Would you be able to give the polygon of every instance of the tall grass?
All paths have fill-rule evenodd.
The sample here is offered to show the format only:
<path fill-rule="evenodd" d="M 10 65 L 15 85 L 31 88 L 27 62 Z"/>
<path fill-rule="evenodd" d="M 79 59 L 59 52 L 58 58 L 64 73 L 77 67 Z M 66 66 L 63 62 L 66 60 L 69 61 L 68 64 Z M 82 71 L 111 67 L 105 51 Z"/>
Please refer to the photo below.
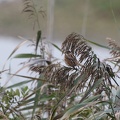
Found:
<path fill-rule="evenodd" d="M 74 32 L 68 35 L 63 42 L 60 48 L 52 42 L 51 44 L 63 54 L 65 58 L 63 62 L 59 62 L 59 60 L 54 57 L 49 50 L 48 46 L 48 41 L 44 37 L 40 25 L 38 18 L 39 15 L 35 8 L 33 0 L 24 0 L 24 6 L 23 12 L 27 12 L 30 18 L 32 15 L 34 21 L 38 26 L 38 31 L 35 40 L 24 40 L 29 42 L 30 46 L 34 47 L 34 51 L 31 53 L 25 53 L 14 55 L 23 43 L 20 43 L 13 51 L 8 58 L 9 60 L 12 56 L 15 59 L 19 58 L 22 59 L 27 58 L 20 70 L 15 73 L 10 73 L 11 77 L 7 82 L 15 76 L 19 78 L 26 78 L 26 80 L 6 87 L 2 86 L 0 87 L 1 98 L 0 107 L 1 113 L 0 117 L 5 119 L 16 120 L 69 120 L 73 119 L 78 120 L 115 120 L 119 119 L 120 102 L 119 104 L 120 94 L 120 89 L 116 79 L 119 78 L 119 74 L 120 68 L 119 64 L 120 58 L 120 46 L 116 42 L 111 39 L 109 41 L 108 47 L 92 41 L 88 40 L 81 35 Z M 112 58 L 106 58 L 105 60 L 101 61 L 92 49 L 92 47 L 88 45 L 88 41 L 89 42 L 105 49 L 109 49 Z M 27 76 L 19 75 L 19 71 L 23 70 L 24 68 L 28 68 L 30 72 L 34 73 L 36 76 Z M 30 88 L 26 83 L 31 83 L 32 85 Z M 2 74 L 7 71 L 2 70 L 0 74 Z"/>

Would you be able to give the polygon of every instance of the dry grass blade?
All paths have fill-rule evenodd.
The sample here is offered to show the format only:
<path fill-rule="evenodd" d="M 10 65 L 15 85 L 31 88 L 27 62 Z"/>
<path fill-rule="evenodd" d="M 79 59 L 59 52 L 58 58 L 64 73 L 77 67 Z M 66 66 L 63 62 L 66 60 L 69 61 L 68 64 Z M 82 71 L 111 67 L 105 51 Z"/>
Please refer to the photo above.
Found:
<path fill-rule="evenodd" d="M 26 40 L 22 42 L 17 45 L 16 47 L 9 56 L 7 60 L 18 50 L 21 46 L 25 44 L 28 40 Z"/>
<path fill-rule="evenodd" d="M 8 80 L 7 79 L 4 85 L 5 88 L 6 86 L 12 78 L 16 75 L 22 70 L 27 67 L 29 67 L 29 64 L 28 64 L 26 65 L 25 65 L 17 71 L 15 72 L 17 73 L 13 74 Z"/>
<path fill-rule="evenodd" d="M 9 56 L 6 61 L 3 67 L 3 71 L 7 62 L 10 58 L 21 46 L 25 44 L 28 40 L 26 40 L 18 44 Z"/>
<path fill-rule="evenodd" d="M 0 70 L 0 74 L 9 70 L 9 69 L 1 71 Z"/>

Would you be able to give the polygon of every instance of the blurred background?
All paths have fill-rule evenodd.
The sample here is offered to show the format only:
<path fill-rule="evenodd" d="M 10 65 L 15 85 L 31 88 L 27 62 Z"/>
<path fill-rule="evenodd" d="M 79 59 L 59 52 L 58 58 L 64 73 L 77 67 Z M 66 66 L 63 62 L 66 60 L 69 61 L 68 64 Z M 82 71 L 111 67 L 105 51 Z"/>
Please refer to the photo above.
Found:
<path fill-rule="evenodd" d="M 120 44 L 120 11 L 120 0 L 33 0 L 35 4 L 36 7 L 41 8 L 45 11 L 46 15 L 44 17 L 40 17 L 39 22 L 40 20 L 40 28 L 42 31 L 44 37 L 50 36 L 48 38 L 56 43 L 60 44 L 71 32 L 76 32 L 83 35 L 85 38 L 104 45 L 107 45 L 107 41 L 106 38 L 109 37 L 115 40 Z M 22 40 L 17 37 L 21 36 L 25 38 L 35 38 L 38 30 L 38 26 L 33 27 L 34 25 L 33 20 L 28 18 L 27 14 L 22 12 L 24 8 L 24 5 L 23 0 L 0 0 L 0 55 L 2 56 L 0 60 L 0 68 L 2 67 L 5 61 L 17 44 Z M 105 57 L 107 56 L 107 52 L 103 51 L 105 50 L 96 49 L 98 56 L 103 57 L 103 53 Z M 20 52 L 27 52 L 25 48 L 24 49 L 22 48 Z"/>
<path fill-rule="evenodd" d="M 67 35 L 71 33 L 72 32 L 76 32 L 81 34 L 88 39 L 101 43 L 106 42 L 106 37 L 110 37 L 114 39 L 119 42 L 120 34 L 120 28 L 119 30 L 120 22 L 120 0 L 54 0 L 54 9 L 53 16 L 54 18 L 53 31 L 52 35 L 54 41 L 59 40 L 63 41 Z M 33 24 L 32 20 L 28 19 L 27 14 L 23 13 L 22 12 L 22 11 L 24 7 L 23 0 L 0 0 L 0 36 L 11 37 L 16 37 L 20 35 L 26 37 L 34 37 L 37 29 L 33 31 Z M 45 36 L 47 35 L 47 30 L 49 26 L 45 25 L 47 24 L 48 8 L 48 1 L 46 0 L 34 0 L 34 1 L 38 7 L 43 7 L 43 9 L 46 13 L 46 17 L 40 19 L 41 25 L 42 30 Z M 40 1 L 39 4 L 36 2 Z"/>

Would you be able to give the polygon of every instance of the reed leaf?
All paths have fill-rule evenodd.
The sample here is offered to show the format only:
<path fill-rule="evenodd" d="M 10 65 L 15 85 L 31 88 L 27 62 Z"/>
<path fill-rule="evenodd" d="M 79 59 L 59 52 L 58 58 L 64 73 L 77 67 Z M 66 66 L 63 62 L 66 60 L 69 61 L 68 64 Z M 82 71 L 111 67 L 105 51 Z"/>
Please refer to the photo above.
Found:
<path fill-rule="evenodd" d="M 33 118 L 37 107 L 39 102 L 40 96 L 40 91 L 37 91 L 35 95 L 34 104 L 33 106 L 32 117 Z M 37 81 L 37 88 L 35 89 L 39 89 L 41 87 L 42 83 L 41 81 Z"/>
<path fill-rule="evenodd" d="M 60 120 L 66 119 L 64 120 L 66 120 L 70 118 L 70 116 L 76 115 L 78 113 L 85 108 L 88 107 L 92 106 L 98 103 L 98 101 L 96 102 L 91 102 L 85 103 L 83 102 L 74 106 L 67 111 L 62 117 Z"/>
<path fill-rule="evenodd" d="M 3 71 L 4 69 L 4 68 L 7 62 L 10 58 L 21 46 L 25 44 L 28 40 L 26 40 L 18 44 L 9 56 L 5 62 L 5 63 L 3 67 Z"/>
<path fill-rule="evenodd" d="M 62 50 L 56 45 L 57 44 L 52 43 L 51 43 L 54 47 L 60 51 Z"/>
<path fill-rule="evenodd" d="M 41 39 L 41 33 L 43 32 L 39 31 L 37 33 L 36 45 L 36 49 L 35 47 L 36 53 L 37 51 L 38 45 Z"/>
<path fill-rule="evenodd" d="M 27 81 L 20 82 L 13 85 L 7 87 L 6 89 L 15 88 L 15 87 L 19 87 L 26 84 L 30 82 L 32 82 L 32 80 L 25 80 Z"/>
<path fill-rule="evenodd" d="M 18 54 L 12 58 L 32 58 L 35 57 L 33 58 L 39 57 L 40 59 L 41 55 L 31 54 L 26 54 L 22 53 L 24 54 Z"/>

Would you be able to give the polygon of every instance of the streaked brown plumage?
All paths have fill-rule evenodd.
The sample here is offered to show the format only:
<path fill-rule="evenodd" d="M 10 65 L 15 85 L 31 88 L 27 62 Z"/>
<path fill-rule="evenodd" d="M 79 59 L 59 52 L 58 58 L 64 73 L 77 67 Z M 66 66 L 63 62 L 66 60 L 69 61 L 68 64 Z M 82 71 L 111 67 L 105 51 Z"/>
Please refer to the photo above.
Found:
<path fill-rule="evenodd" d="M 70 66 L 74 68 L 75 66 L 79 66 L 79 63 L 76 58 L 73 54 L 72 52 L 68 51 L 66 51 L 65 54 L 64 58 L 65 62 L 68 66 Z"/>

